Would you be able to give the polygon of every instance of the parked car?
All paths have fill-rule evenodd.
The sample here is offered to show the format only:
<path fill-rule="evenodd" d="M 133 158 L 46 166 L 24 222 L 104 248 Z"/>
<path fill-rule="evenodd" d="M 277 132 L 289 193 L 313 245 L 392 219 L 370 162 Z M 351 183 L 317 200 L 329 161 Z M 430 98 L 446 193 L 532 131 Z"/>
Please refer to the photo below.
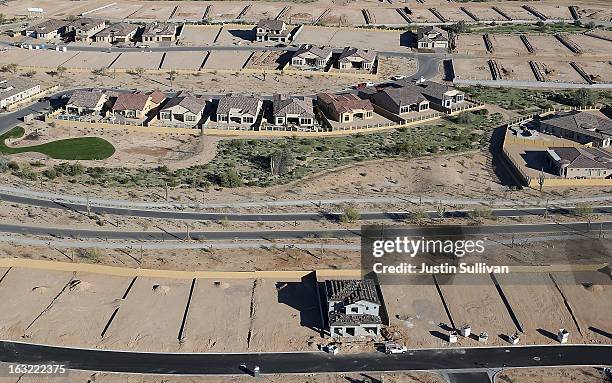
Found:
<path fill-rule="evenodd" d="M 385 353 L 388 354 L 406 354 L 407 352 L 407 347 L 401 345 L 394 342 L 385 342 Z"/>
<path fill-rule="evenodd" d="M 408 77 L 404 75 L 397 75 L 390 78 L 395 81 L 397 81 L 402 80 Z"/>
<path fill-rule="evenodd" d="M 328 353 L 330 353 L 333 355 L 335 355 L 339 353 L 339 347 L 335 345 L 331 344 L 333 345 L 327 345 L 323 347 L 323 350 Z"/>

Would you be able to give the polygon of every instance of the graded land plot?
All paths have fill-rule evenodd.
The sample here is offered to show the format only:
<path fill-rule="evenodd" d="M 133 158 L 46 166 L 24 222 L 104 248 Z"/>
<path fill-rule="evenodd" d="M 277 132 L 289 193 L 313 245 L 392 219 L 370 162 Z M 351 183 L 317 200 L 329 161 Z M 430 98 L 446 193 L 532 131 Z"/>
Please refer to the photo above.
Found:
<path fill-rule="evenodd" d="M 91 52 L 78 52 L 77 54 L 63 64 L 66 68 L 83 69 L 91 69 L 108 68 L 119 55 L 121 53 Z"/>
<path fill-rule="evenodd" d="M 185 325 L 185 339 L 181 348 L 194 352 L 234 352 L 247 351 L 247 340 L 250 327 L 250 309 L 253 290 L 254 280 L 250 279 L 223 280 L 203 279 L 198 279 L 193 292 L 187 321 Z M 265 307 L 256 307 L 255 310 L 265 310 Z"/>
<path fill-rule="evenodd" d="M 326 10 L 326 8 L 317 6 L 316 4 L 311 5 L 311 4 L 306 5 L 300 4 L 293 4 L 288 11 L 281 19 L 287 22 L 294 24 L 310 24 L 315 22 Z"/>
<path fill-rule="evenodd" d="M 586 35 L 580 34 L 573 34 L 568 36 L 585 54 L 610 56 L 610 52 L 612 52 L 612 42 Z"/>
<path fill-rule="evenodd" d="M 219 34 L 219 31 L 224 27 L 216 25 L 205 26 L 195 25 L 184 25 L 182 33 L 180 39 L 182 43 L 187 44 L 197 45 L 202 44 L 210 44 L 214 43 L 216 38 Z"/>
<path fill-rule="evenodd" d="M 19 64 L 32 55 L 31 51 L 25 49 L 19 48 L 8 48 L 8 50 L 0 54 L 0 64 Z"/>
<path fill-rule="evenodd" d="M 609 315 L 612 310 L 612 286 L 608 284 L 584 284 L 576 283 L 571 273 L 553 273 L 554 278 L 566 299 L 574 314 L 582 332 L 584 340 L 593 343 L 604 343 L 608 344 L 612 343 L 612 316 Z"/>
<path fill-rule="evenodd" d="M 497 59 L 498 66 L 504 80 L 534 81 L 536 80 L 528 61 L 519 59 Z"/>
<path fill-rule="evenodd" d="M 341 8 L 333 8 L 323 21 L 323 25 L 336 26 L 344 26 L 365 25 L 367 24 L 361 9 Z"/>
<path fill-rule="evenodd" d="M 340 29 L 333 36 L 330 44 L 335 47 L 341 47 L 350 46 L 378 51 L 392 51 L 396 50 L 405 51 L 406 48 L 400 46 L 400 36 L 401 32 L 397 31 L 393 31 L 379 30 L 381 31 L 362 29 L 352 30 L 344 29 Z"/>
<path fill-rule="evenodd" d="M 488 54 L 486 47 L 484 42 L 483 35 L 479 34 L 464 34 L 458 36 L 456 41 L 458 53 L 462 54 L 473 55 L 483 55 Z"/>
<path fill-rule="evenodd" d="M 316 288 L 313 279 L 277 281 L 270 279 L 258 279 L 254 288 L 254 302 L 252 314 L 252 329 L 251 333 L 249 351 L 293 351 L 316 350 L 315 342 L 321 339 L 319 329 L 322 329 L 320 304 L 317 300 Z"/>
<path fill-rule="evenodd" d="M 211 13 L 209 17 L 214 21 L 226 21 L 235 20 L 244 8 L 246 4 L 237 2 L 213 2 Z"/>
<path fill-rule="evenodd" d="M 122 301 L 118 311 L 104 337 L 99 344 L 105 348 L 124 349 L 143 351 L 174 351 L 178 349 L 178 337 L 190 289 L 191 280 L 175 280 L 163 278 L 150 278 L 138 277 L 124 301 Z"/>
<path fill-rule="evenodd" d="M 245 64 L 253 52 L 245 51 L 211 51 L 209 56 L 204 66 L 204 69 L 217 69 L 238 70 L 242 69 Z"/>
<path fill-rule="evenodd" d="M 460 327 L 465 324 L 469 324 L 476 335 L 482 332 L 487 332 L 489 336 L 488 344 L 493 345 L 507 344 L 506 337 L 513 334 L 517 330 L 502 300 L 489 275 L 463 274 L 457 274 L 450 285 L 444 284 L 440 286 L 454 322 L 455 326 Z M 459 343 L 464 346 L 479 344 L 477 340 L 461 338 Z"/>
<path fill-rule="evenodd" d="M 585 71 L 590 77 L 594 81 L 600 83 L 612 83 L 612 64 L 608 61 L 600 61 L 594 62 L 590 61 L 586 62 L 578 62 L 579 64 Z"/>
<path fill-rule="evenodd" d="M 158 3 L 154 2 L 154 3 L 147 4 L 137 11 L 132 14 L 128 17 L 129 19 L 140 20 L 150 20 L 167 21 L 170 17 L 176 6 L 177 5 L 167 5 L 162 3 Z"/>
<path fill-rule="evenodd" d="M 187 51 L 182 52 L 166 52 L 161 68 L 169 70 L 173 69 L 184 70 L 192 70 L 196 71 L 200 69 L 205 58 L 208 53 L 207 52 Z"/>
<path fill-rule="evenodd" d="M 426 8 L 419 8 L 409 7 L 409 14 L 415 22 L 419 23 L 432 22 L 441 22 L 430 10 Z"/>
<path fill-rule="evenodd" d="M 421 285 L 382 285 L 381 287 L 390 321 L 389 331 L 393 338 L 405 344 L 410 348 L 429 347 L 438 347 L 443 345 L 444 341 L 437 335 L 444 330 L 440 327 L 440 323 L 448 323 L 448 317 L 444 309 L 442 302 L 431 277 L 428 277 L 429 281 Z"/>
<path fill-rule="evenodd" d="M 580 17 L 580 18 L 590 20 L 606 21 L 607 22 L 612 19 L 612 8 L 587 8 L 579 6 L 577 11 Z"/>
<path fill-rule="evenodd" d="M 253 4 L 242 18 L 243 21 L 256 23 L 262 19 L 275 19 L 281 11 L 283 7 L 274 3 L 257 2 Z"/>
<path fill-rule="evenodd" d="M 490 5 L 484 6 L 477 6 L 473 3 L 466 7 L 469 11 L 482 21 L 504 21 L 507 19 L 504 17 L 493 9 L 492 9 Z"/>
<path fill-rule="evenodd" d="M 67 3 L 54 0 L 22 0 L 18 1 L 13 1 L 3 7 L 2 12 L 7 18 L 18 16 L 28 16 L 28 8 L 38 7 L 43 9 L 46 15 L 59 17 L 68 15 L 73 9 L 77 8 L 74 2 Z"/>
<path fill-rule="evenodd" d="M 507 3 L 503 3 L 503 5 L 496 5 L 496 6 L 515 21 L 519 20 L 530 21 L 535 21 L 540 20 L 536 16 L 524 9 L 520 5 L 516 5 Z"/>
<path fill-rule="evenodd" d="M 395 9 L 385 8 L 370 8 L 369 10 L 371 15 L 375 18 L 373 24 L 384 25 L 408 25 L 406 21 Z"/>
<path fill-rule="evenodd" d="M 334 28 L 324 28 L 313 26 L 304 26 L 302 30 L 294 42 L 297 43 L 306 43 L 319 46 L 322 45 L 329 45 L 331 41 L 335 34 L 338 30 Z"/>
<path fill-rule="evenodd" d="M 26 329 L 52 301 L 69 282 L 74 274 L 67 272 L 40 271 L 28 269 L 11 268 L 0 284 L 0 338 L 5 339 L 18 339 L 30 330 Z"/>
<path fill-rule="evenodd" d="M 122 20 L 139 11 L 146 6 L 141 3 L 113 3 L 112 5 L 88 14 L 87 17 L 101 18 L 107 20 Z"/>
<path fill-rule="evenodd" d="M 206 4 L 190 3 L 180 4 L 172 16 L 172 19 L 180 20 L 193 21 L 199 21 L 203 19 L 206 8 Z"/>
<path fill-rule="evenodd" d="M 453 61 L 455 74 L 457 78 L 466 79 L 487 80 L 491 80 L 491 73 L 486 59 L 454 59 Z"/>
<path fill-rule="evenodd" d="M 162 52 L 123 52 L 119 57 L 112 65 L 111 68 L 120 69 L 130 69 L 141 68 L 153 70 L 158 69 L 162 58 L 163 54 Z"/>
<path fill-rule="evenodd" d="M 519 56 L 525 56 L 529 54 L 529 52 L 521 40 L 519 36 L 515 35 L 507 35 L 490 35 L 494 50 L 494 55 L 512 56 L 510 55 Z"/>
<path fill-rule="evenodd" d="M 452 7 L 435 7 L 438 12 L 447 20 L 451 22 L 465 21 L 466 22 L 473 22 L 474 20 L 468 15 L 457 7 Z"/>
<path fill-rule="evenodd" d="M 554 82 L 573 83 L 584 83 L 586 82 L 574 68 L 570 66 L 568 62 L 563 62 L 550 60 L 548 61 L 539 61 L 542 67 L 546 81 Z"/>
<path fill-rule="evenodd" d="M 54 68 L 61 66 L 77 54 L 77 52 L 61 52 L 49 50 L 33 50 L 31 54 L 24 60 L 19 63 L 18 65 L 35 67 Z"/>
<path fill-rule="evenodd" d="M 289 58 L 284 52 L 280 51 L 258 51 L 253 53 L 249 60 L 247 64 L 247 68 L 253 69 L 270 70 L 275 70 L 280 69 L 288 62 Z"/>
<path fill-rule="evenodd" d="M 603 373 L 601 368 L 577 367 L 553 367 L 551 368 L 527 368 L 505 369 L 496 374 L 496 382 L 517 382 L 526 383 L 530 382 L 547 383 L 605 383 L 607 379 L 603 377 Z"/>
<path fill-rule="evenodd" d="M 255 39 L 255 36 L 253 32 L 253 26 L 233 25 L 225 25 L 221 31 L 217 39 L 216 43 L 223 45 L 228 45 L 238 43 L 249 43 Z"/>
<path fill-rule="evenodd" d="M 534 3 L 536 4 L 530 4 L 535 9 L 540 12 L 546 16 L 550 19 L 555 20 L 574 20 L 569 10 L 569 6 L 558 6 L 547 4 L 540 4 Z"/>
<path fill-rule="evenodd" d="M 99 274 L 77 273 L 74 278 L 75 282 L 60 295 L 54 302 L 52 307 L 42 315 L 29 330 L 29 340 L 44 344 L 54 344 L 77 347 L 92 347 L 99 341 L 103 330 L 113 312 L 121 303 L 121 298 L 128 287 L 132 279 Z"/>
<path fill-rule="evenodd" d="M 535 50 L 535 53 L 539 55 L 555 55 L 553 56 L 565 55 L 563 56 L 573 55 L 573 52 L 564 45 L 555 37 L 551 35 L 528 35 L 528 39 L 531 44 Z"/>
<path fill-rule="evenodd" d="M 571 335 L 570 342 L 578 344 L 580 336 L 569 312 L 565 306 L 563 298 L 555 286 L 547 273 L 527 273 L 500 274 L 496 276 L 513 311 L 522 327 L 523 332 L 521 343 L 538 344 L 558 343 L 556 337 L 558 330 L 563 328 L 569 331 Z"/>

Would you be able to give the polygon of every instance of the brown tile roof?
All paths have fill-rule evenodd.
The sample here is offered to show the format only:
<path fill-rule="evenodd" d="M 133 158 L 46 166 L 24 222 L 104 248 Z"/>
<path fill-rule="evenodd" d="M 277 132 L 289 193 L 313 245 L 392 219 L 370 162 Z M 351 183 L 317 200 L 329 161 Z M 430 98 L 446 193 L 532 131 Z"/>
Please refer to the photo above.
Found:
<path fill-rule="evenodd" d="M 114 110 L 144 110 L 146 104 L 149 99 L 148 95 L 141 93 L 119 93 L 116 98 L 112 108 Z"/>
<path fill-rule="evenodd" d="M 582 148 L 570 147 L 551 147 L 550 150 L 554 152 L 557 156 L 571 168 L 602 169 L 612 169 L 612 153 L 604 149 L 586 147 Z"/>
<path fill-rule="evenodd" d="M 78 106 L 76 107 L 91 108 L 95 108 L 100 101 L 102 97 L 106 97 L 104 93 L 97 91 L 86 91 L 78 90 L 73 92 L 69 99 L 68 104 Z"/>
<path fill-rule="evenodd" d="M 612 136 L 612 120 L 598 116 L 594 114 L 586 112 L 572 112 L 567 114 L 563 114 L 541 121 L 545 124 L 597 138 L 601 139 L 605 136 Z"/>
<path fill-rule="evenodd" d="M 340 95 L 327 93 L 318 94 L 318 102 L 322 102 L 329 105 L 333 108 L 339 113 L 349 112 L 356 109 L 373 110 L 373 107 L 370 101 L 361 99 L 357 96 L 349 93 Z"/>

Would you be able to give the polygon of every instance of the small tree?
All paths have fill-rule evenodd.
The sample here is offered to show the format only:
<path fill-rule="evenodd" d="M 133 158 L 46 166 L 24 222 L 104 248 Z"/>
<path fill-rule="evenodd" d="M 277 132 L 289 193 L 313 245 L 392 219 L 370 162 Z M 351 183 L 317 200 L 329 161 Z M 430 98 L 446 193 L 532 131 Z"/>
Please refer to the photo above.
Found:
<path fill-rule="evenodd" d="M 61 76 L 62 78 L 67 69 L 63 66 L 58 66 L 55 71 L 61 79 Z"/>
<path fill-rule="evenodd" d="M 138 75 L 139 77 L 143 77 L 141 76 L 143 75 L 145 71 L 144 68 L 140 67 L 138 67 L 134 69 L 134 73 Z"/>
<path fill-rule="evenodd" d="M 15 73 L 17 71 L 18 67 L 19 66 L 15 63 L 12 63 L 5 65 L 2 67 L 2 71 L 11 73 Z"/>
<path fill-rule="evenodd" d="M 352 206 L 350 205 L 349 205 L 344 208 L 344 211 L 341 217 L 341 222 L 344 223 L 353 223 L 360 219 L 360 214 L 358 210 Z"/>
<path fill-rule="evenodd" d="M 294 165 L 295 160 L 293 154 L 287 149 L 275 152 L 270 157 L 270 171 L 272 175 L 281 175 L 289 172 Z"/>
<path fill-rule="evenodd" d="M 170 87 L 172 87 L 173 80 L 175 79 L 178 73 L 177 71 L 173 70 L 172 69 L 169 73 Z"/>
<path fill-rule="evenodd" d="M 579 203 L 577 203 L 575 209 L 575 214 L 578 216 L 582 217 L 586 217 L 590 216 L 593 212 L 593 206 L 587 203 L 583 202 Z"/>

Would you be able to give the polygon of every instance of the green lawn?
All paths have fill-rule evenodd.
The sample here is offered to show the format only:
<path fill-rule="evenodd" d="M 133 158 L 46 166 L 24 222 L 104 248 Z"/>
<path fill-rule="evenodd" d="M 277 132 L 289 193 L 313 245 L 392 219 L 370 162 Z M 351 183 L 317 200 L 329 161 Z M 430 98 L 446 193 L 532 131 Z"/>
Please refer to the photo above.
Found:
<path fill-rule="evenodd" d="M 43 154 L 55 159 L 68 160 L 100 160 L 108 158 L 114 154 L 115 148 L 107 141 L 98 137 L 88 137 L 65 139 L 50 142 L 39 145 L 15 148 L 5 146 L 5 140 L 9 138 L 18 138 L 23 136 L 25 132 L 22 127 L 17 127 L 0 136 L 0 153 L 5 154 L 14 154 L 26 152 L 35 152 Z"/>

